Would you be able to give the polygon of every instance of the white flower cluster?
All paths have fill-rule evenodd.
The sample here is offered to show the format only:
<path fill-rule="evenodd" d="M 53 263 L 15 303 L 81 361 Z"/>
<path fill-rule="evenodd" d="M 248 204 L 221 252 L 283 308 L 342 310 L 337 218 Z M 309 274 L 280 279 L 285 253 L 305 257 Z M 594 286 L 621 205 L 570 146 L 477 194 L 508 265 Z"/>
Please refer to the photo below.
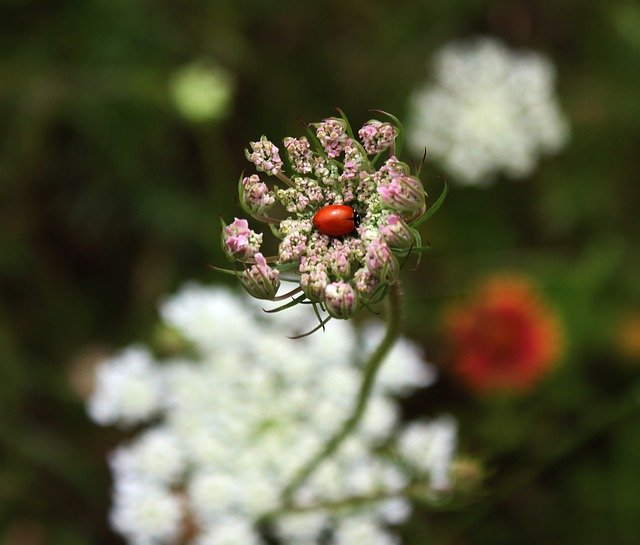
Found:
<path fill-rule="evenodd" d="M 556 152 L 566 144 L 569 134 L 568 125 L 560 110 L 554 94 L 555 71 L 551 62 L 541 55 L 531 52 L 512 51 L 500 42 L 490 37 L 447 45 L 435 55 L 434 68 L 435 83 L 420 90 L 411 98 L 410 104 L 412 125 L 408 129 L 409 141 L 420 154 L 426 143 L 429 154 L 442 162 L 444 168 L 461 184 L 484 184 L 490 182 L 500 170 L 513 178 L 523 178 L 533 171 L 540 154 Z"/>
<path fill-rule="evenodd" d="M 195 349 L 199 357 L 155 361 L 149 351 L 139 347 L 129 348 L 98 367 L 96 389 L 89 403 L 89 414 L 100 424 L 130 425 L 149 420 L 149 426 L 130 443 L 118 448 L 109 458 L 115 481 L 111 523 L 133 545 L 162 545 L 189 538 L 189 545 L 257 545 L 263 542 L 253 523 L 263 515 L 282 508 L 280 494 L 299 469 L 310 459 L 351 413 L 361 380 L 358 364 L 382 335 L 381 327 L 367 328 L 361 340 L 348 322 L 294 342 L 283 337 L 282 331 L 310 328 L 309 314 L 300 306 L 262 320 L 257 305 L 224 289 L 189 285 L 163 303 L 160 311 L 166 325 L 180 333 Z M 423 362 L 419 348 L 404 339 L 397 344 L 384 364 L 362 424 L 294 495 L 294 504 L 304 507 L 356 497 L 376 496 L 384 499 L 348 508 L 290 512 L 274 519 L 281 541 L 289 545 L 311 545 L 331 534 L 333 545 L 390 544 L 398 542 L 386 525 L 402 522 L 410 512 L 410 507 L 401 490 L 417 480 L 434 493 L 449 486 L 449 468 L 455 446 L 455 423 L 449 418 L 409 425 L 405 431 L 398 431 L 399 408 L 391 397 L 434 382 L 435 370 Z"/>

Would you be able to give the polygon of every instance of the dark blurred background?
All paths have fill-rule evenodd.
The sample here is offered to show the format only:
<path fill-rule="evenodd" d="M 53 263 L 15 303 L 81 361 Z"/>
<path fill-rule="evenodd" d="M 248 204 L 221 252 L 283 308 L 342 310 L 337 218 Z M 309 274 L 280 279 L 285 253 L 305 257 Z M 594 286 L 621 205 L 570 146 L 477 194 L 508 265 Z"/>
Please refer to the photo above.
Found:
<path fill-rule="evenodd" d="M 420 508 L 403 532 L 407 544 L 632 544 L 640 542 L 640 389 L 639 189 L 640 147 L 640 6 L 639 2 L 521 1 L 244 1 L 2 0 L 0 14 L 0 545 L 77 545 L 122 543 L 108 528 L 109 477 L 104 456 L 123 435 L 91 425 L 83 409 L 94 361 L 128 342 L 153 339 L 157 299 L 188 279 L 227 282 L 205 266 L 221 262 L 218 216 L 240 215 L 235 190 L 248 141 L 267 133 L 274 141 L 302 134 L 298 119 L 317 121 L 341 106 L 356 127 L 371 117 L 370 108 L 382 108 L 406 120 L 408 95 L 428 79 L 430 54 L 451 40 L 489 33 L 511 46 L 546 53 L 558 67 L 558 97 L 573 129 L 569 146 L 556 157 L 543 160 L 533 176 L 517 183 L 502 178 L 488 188 L 453 188 L 442 210 L 420 230 L 434 248 L 415 272 L 405 270 L 406 334 L 423 344 L 431 361 L 446 365 L 447 349 L 442 336 L 442 309 L 470 292 L 478 277 L 498 271 L 514 271 L 532 278 L 564 324 L 563 357 L 557 368 L 532 390 L 520 395 L 476 396 L 447 372 L 429 393 L 407 401 L 405 409 L 410 416 L 449 411 L 460 420 L 460 450 L 485 464 L 486 477 L 482 492 L 471 501 L 436 512 Z M 181 112 L 175 101 L 176 73 L 194 61 L 223 68 L 232 99 L 219 115 L 201 119 Z M 438 194 L 445 179 L 435 163 L 427 163 L 422 176 L 430 193 Z"/>

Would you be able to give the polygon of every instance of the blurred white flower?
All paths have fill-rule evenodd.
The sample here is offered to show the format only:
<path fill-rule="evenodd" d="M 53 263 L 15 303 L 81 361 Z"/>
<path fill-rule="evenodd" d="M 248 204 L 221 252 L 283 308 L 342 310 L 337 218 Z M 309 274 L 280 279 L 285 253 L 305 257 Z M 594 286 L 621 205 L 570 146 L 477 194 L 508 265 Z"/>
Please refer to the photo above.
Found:
<path fill-rule="evenodd" d="M 455 451 L 457 426 L 455 420 L 451 417 L 441 417 L 429 422 L 417 422 L 409 424 L 401 433 L 399 439 L 399 450 L 406 460 L 413 465 L 416 470 L 429 474 L 431 487 L 438 491 L 448 488 L 450 484 L 449 473 L 451 459 Z"/>
<path fill-rule="evenodd" d="M 196 123 L 219 120 L 227 116 L 233 92 L 233 84 L 231 75 L 220 67 L 210 63 L 194 62 L 178 69 L 173 75 L 170 82 L 170 92 L 177 109 L 187 120 Z"/>
<path fill-rule="evenodd" d="M 258 545 L 261 543 L 257 534 L 251 525 L 245 518 L 237 517 L 228 517 L 218 521 L 215 529 L 211 529 L 197 538 L 194 545 Z"/>
<path fill-rule="evenodd" d="M 135 441 L 126 446 L 119 447 L 111 457 L 110 463 L 113 473 L 120 476 L 125 480 L 129 477 L 136 479 L 141 478 L 163 484 L 175 484 L 180 478 L 185 469 L 185 453 L 175 434 L 168 429 L 156 427 L 142 433 Z"/>
<path fill-rule="evenodd" d="M 105 362 L 97 368 L 95 381 L 96 385 L 95 391 L 89 400 L 88 411 L 93 420 L 102 425 L 117 423 L 127 426 L 146 420 L 159 410 L 161 395 L 161 380 L 151 354 L 144 347 L 134 346 L 123 351 L 118 355 Z"/>
<path fill-rule="evenodd" d="M 339 523 L 336 529 L 333 543 L 336 545 L 356 545 L 360 544 L 375 545 L 397 545 L 399 542 L 399 538 L 387 532 L 381 531 L 380 528 L 369 519 L 355 516 L 343 519 Z"/>
<path fill-rule="evenodd" d="M 98 367 L 96 392 L 88 404 L 91 416 L 100 423 L 128 423 L 148 419 L 151 425 L 129 444 L 117 449 L 110 459 L 115 482 L 112 525 L 134 544 L 170 544 L 181 518 L 191 521 L 200 532 L 189 545 L 255 544 L 260 542 L 253 525 L 262 515 L 281 509 L 281 494 L 294 475 L 321 447 L 351 413 L 361 381 L 359 364 L 382 334 L 376 325 L 366 331 L 363 349 L 350 323 L 340 323 L 318 334 L 295 341 L 283 337 L 294 325 L 308 331 L 313 325 L 313 314 L 300 306 L 266 318 L 257 305 L 222 288 L 207 288 L 191 283 L 161 305 L 163 321 L 190 342 L 198 355 L 192 359 L 173 359 L 155 363 L 142 348 L 129 349 Z M 408 440 L 408 458 L 401 464 L 402 454 L 386 455 L 376 452 L 375 446 L 396 444 L 399 408 L 390 395 L 432 383 L 435 373 L 413 343 L 403 339 L 383 366 L 380 387 L 375 389 L 360 426 L 329 459 L 325 460 L 293 497 L 299 506 L 370 495 L 382 496 L 380 500 L 341 512 L 338 527 L 331 509 L 276 518 L 275 525 L 287 545 L 315 543 L 324 530 L 336 530 L 339 544 L 358 545 L 362 543 L 395 543 L 385 525 L 402 522 L 411 512 L 405 499 L 394 497 L 417 476 L 405 469 L 417 456 L 416 470 L 436 483 L 447 476 L 453 450 L 433 447 L 440 439 L 424 443 L 425 450 L 420 459 L 418 440 Z M 148 399 L 139 410 L 130 395 Z M 358 517 L 358 524 L 346 522 L 351 515 Z M 426 434 L 431 425 L 421 424 Z"/>
<path fill-rule="evenodd" d="M 163 486 L 148 480 L 134 479 L 124 479 L 115 481 L 114 502 L 111 514 L 111 521 L 113 528 L 127 538 L 132 545 L 151 545 L 157 543 L 169 543 L 174 541 L 180 530 L 181 520 L 183 515 L 179 497 Z"/>
<path fill-rule="evenodd" d="M 485 184 L 492 181 L 501 170 L 512 178 L 523 178 L 533 171 L 540 155 L 557 152 L 566 144 L 569 134 L 568 124 L 561 112 L 554 91 L 555 70 L 550 60 L 534 52 L 510 50 L 501 42 L 491 38 L 480 38 L 473 40 L 449 44 L 434 55 L 434 83 L 416 92 L 410 99 L 411 123 L 408 129 L 408 139 L 416 152 L 421 153 L 426 145 L 430 156 L 440 161 L 445 169 L 461 184 Z"/>

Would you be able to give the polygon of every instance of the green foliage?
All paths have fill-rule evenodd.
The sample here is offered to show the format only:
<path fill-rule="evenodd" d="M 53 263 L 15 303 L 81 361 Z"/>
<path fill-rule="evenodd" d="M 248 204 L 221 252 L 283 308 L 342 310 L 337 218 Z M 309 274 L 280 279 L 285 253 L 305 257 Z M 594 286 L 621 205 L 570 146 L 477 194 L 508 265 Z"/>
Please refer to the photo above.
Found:
<path fill-rule="evenodd" d="M 484 460 L 489 474 L 485 493 L 471 504 L 437 512 L 418 511 L 404 532 L 407 545 L 550 543 L 590 545 L 636 543 L 640 530 L 639 435 L 636 385 L 640 379 L 639 354 L 622 354 L 617 338 L 622 317 L 639 311 L 640 192 L 637 187 L 640 100 L 638 6 L 630 0 L 615 3 L 539 2 L 316 2 L 214 1 L 159 3 L 89 1 L 64 3 L 12 0 L 0 6 L 0 208 L 0 544 L 14 545 L 24 528 L 32 528 L 33 544 L 78 545 L 120 543 L 107 527 L 109 483 L 104 456 L 121 435 L 96 428 L 85 418 L 82 404 L 87 374 L 98 355 L 152 335 L 157 299 L 187 279 L 235 282 L 206 268 L 208 263 L 224 263 L 216 217 L 241 215 L 235 183 L 245 164 L 242 149 L 263 132 L 277 138 L 300 132 L 291 119 L 319 119 L 332 115 L 336 104 L 351 114 L 354 129 L 371 117 L 370 108 L 381 108 L 405 119 L 407 96 L 428 78 L 430 53 L 449 40 L 480 33 L 494 34 L 512 45 L 543 51 L 557 64 L 559 95 L 572 123 L 572 142 L 560 156 L 542 162 L 533 178 L 518 183 L 503 179 L 485 189 L 452 187 L 440 212 L 419 229 L 430 258 L 416 272 L 405 268 L 406 333 L 423 343 L 431 361 L 446 368 L 438 385 L 406 402 L 407 417 L 450 411 L 460 420 L 461 450 Z M 534 277 L 564 322 L 564 361 L 537 389 L 521 397 L 479 399 L 463 389 L 446 370 L 447 355 L 441 332 L 442 309 L 466 293 L 480 275 L 513 269 Z M 216 122 L 192 124 L 171 103 L 170 80 L 183 65 L 200 60 L 222 66 L 237 82 L 228 117 Z M 437 165 L 426 162 L 421 177 L 443 186 Z M 447 186 L 428 213 L 439 207 Z"/>

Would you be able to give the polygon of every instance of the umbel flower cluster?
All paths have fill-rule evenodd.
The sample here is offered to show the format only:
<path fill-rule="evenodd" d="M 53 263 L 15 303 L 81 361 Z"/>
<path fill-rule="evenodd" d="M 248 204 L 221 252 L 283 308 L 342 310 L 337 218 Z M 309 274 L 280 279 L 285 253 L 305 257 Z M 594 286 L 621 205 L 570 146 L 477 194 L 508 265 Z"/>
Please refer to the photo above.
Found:
<path fill-rule="evenodd" d="M 410 142 L 417 152 L 426 141 L 430 156 L 439 161 L 457 183 L 472 185 L 491 183 L 500 171 L 512 178 L 523 178 L 533 171 L 540 155 L 555 153 L 565 145 L 569 135 L 568 124 L 560 109 L 554 90 L 555 69 L 550 60 L 535 52 L 511 50 L 494 38 L 478 38 L 447 45 L 435 54 L 433 64 L 434 82 L 415 92 L 411 100 L 411 125 L 408 132 Z"/>
<path fill-rule="evenodd" d="M 355 135 L 341 110 L 341 117 L 327 119 L 307 126 L 307 136 L 284 138 L 282 150 L 264 136 L 259 141 L 251 143 L 246 155 L 260 174 L 242 175 L 239 184 L 240 203 L 247 214 L 270 225 L 272 233 L 280 240 L 277 255 L 266 257 L 260 252 L 264 234 L 252 231 L 246 219 L 235 219 L 229 226 L 223 222 L 222 245 L 247 291 L 258 299 L 276 300 L 291 296 L 295 297 L 288 305 L 307 302 L 328 312 L 329 317 L 348 319 L 363 307 L 384 297 L 389 284 L 397 279 L 401 266 L 411 252 L 424 252 L 416 227 L 437 210 L 442 198 L 426 210 L 426 194 L 417 174 L 397 158 L 402 147 L 402 126 L 396 118 L 381 111 L 390 121 L 369 120 Z M 281 297 L 276 296 L 283 271 L 290 273 L 299 287 Z M 270 176 L 270 185 L 264 180 Z"/>
<path fill-rule="evenodd" d="M 394 397 L 433 383 L 436 371 L 423 361 L 419 348 L 404 339 L 396 343 L 380 371 L 363 419 L 336 451 L 284 502 L 281 494 L 308 459 L 352 410 L 362 374 L 358 364 L 382 335 L 381 326 L 369 326 L 361 340 L 349 323 L 327 331 L 322 337 L 311 336 L 295 343 L 281 337 L 281 329 L 311 322 L 314 318 L 300 308 L 266 319 L 249 297 L 239 297 L 226 290 L 189 284 L 160 307 L 165 329 L 185 344 L 181 355 L 159 360 L 144 345 L 132 346 L 99 365 L 95 392 L 89 401 L 88 412 L 97 423 L 139 428 L 136 436 L 110 456 L 114 485 L 111 524 L 132 545 L 257 545 L 263 543 L 260 530 L 266 524 L 281 544 L 298 545 L 329 543 L 334 545 L 395 544 L 400 541 L 389 528 L 410 516 L 409 496 L 432 502 L 452 487 L 450 467 L 455 445 L 456 424 L 449 416 L 399 426 L 399 408 Z"/>

